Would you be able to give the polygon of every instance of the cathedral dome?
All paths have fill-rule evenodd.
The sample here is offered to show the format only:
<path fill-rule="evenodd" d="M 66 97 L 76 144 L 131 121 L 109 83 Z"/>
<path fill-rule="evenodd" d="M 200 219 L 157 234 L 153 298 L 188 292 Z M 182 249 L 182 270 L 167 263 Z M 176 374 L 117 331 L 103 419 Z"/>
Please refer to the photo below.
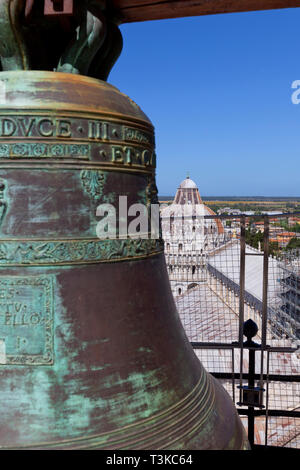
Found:
<path fill-rule="evenodd" d="M 182 181 L 178 189 L 177 190 L 174 200 L 173 204 L 188 205 L 186 204 L 194 205 L 198 205 L 203 204 L 203 203 L 200 196 L 198 188 L 195 182 L 191 179 L 188 177 Z"/>
<path fill-rule="evenodd" d="M 184 180 L 182 182 L 179 187 L 179 188 L 184 189 L 197 189 L 197 186 L 195 182 L 187 176 L 188 177 Z"/>
<path fill-rule="evenodd" d="M 182 182 L 177 190 L 173 203 L 161 210 L 161 216 L 163 221 L 167 219 L 179 218 L 178 224 L 182 225 L 181 217 L 198 217 L 202 218 L 206 216 L 211 217 L 205 220 L 205 225 L 209 226 L 214 225 L 217 234 L 224 234 L 224 228 L 220 219 L 215 219 L 211 216 L 217 215 L 210 208 L 203 203 L 196 183 L 188 177 L 182 181 Z M 181 231 L 181 227 L 179 227 L 179 231 Z"/>

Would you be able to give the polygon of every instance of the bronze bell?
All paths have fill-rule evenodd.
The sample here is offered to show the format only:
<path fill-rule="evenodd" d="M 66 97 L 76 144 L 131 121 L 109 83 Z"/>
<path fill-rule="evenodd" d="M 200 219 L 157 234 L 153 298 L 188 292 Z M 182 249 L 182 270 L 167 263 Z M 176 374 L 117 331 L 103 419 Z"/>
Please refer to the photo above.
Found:
<path fill-rule="evenodd" d="M 30 54 L 22 56 L 11 36 L 11 23 L 0 23 L 0 35 L 9 38 L 10 55 L 0 46 L 3 71 L 0 76 L 5 91 L 0 106 L 1 228 L 0 255 L 0 449 L 242 449 L 248 446 L 243 427 L 230 398 L 220 384 L 205 371 L 195 355 L 182 327 L 170 289 L 161 239 L 133 238 L 98 239 L 96 232 L 98 222 L 97 209 L 100 203 L 117 204 L 119 196 L 127 196 L 128 204 L 143 203 L 148 208 L 157 202 L 155 177 L 154 129 L 148 118 L 132 100 L 104 81 L 77 73 L 61 73 L 65 70 L 81 72 L 80 64 L 69 66 L 68 59 L 62 58 L 57 72 L 29 70 Z M 26 31 L 17 8 L 14 19 L 26 41 Z M 32 10 L 30 19 L 38 24 L 41 12 Z M 46 23 L 43 17 L 41 30 L 36 30 L 42 41 Z M 2 9 L 9 2 L 1 1 L 0 8 L 1 19 L 5 17 Z M 103 66 L 100 76 L 104 79 L 108 68 Z M 60 24 L 52 21 L 51 28 L 59 28 Z M 97 71 L 92 60 L 89 67 Z"/>

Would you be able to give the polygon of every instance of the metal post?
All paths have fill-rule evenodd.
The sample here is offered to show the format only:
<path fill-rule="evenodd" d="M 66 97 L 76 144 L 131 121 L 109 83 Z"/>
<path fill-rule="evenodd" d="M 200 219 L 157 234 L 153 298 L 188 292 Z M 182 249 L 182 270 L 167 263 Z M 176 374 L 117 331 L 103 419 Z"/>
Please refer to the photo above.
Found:
<path fill-rule="evenodd" d="M 244 315 L 244 300 L 245 278 L 245 245 L 246 247 L 245 240 L 245 217 L 242 215 L 240 223 L 241 224 L 240 229 L 240 275 L 239 308 L 239 335 L 240 357 L 240 403 L 242 400 L 241 396 L 242 390 L 243 362 L 243 337 Z"/>
<path fill-rule="evenodd" d="M 267 367 L 266 386 L 266 406 L 265 425 L 265 446 L 267 446 L 268 440 L 268 425 L 269 407 L 268 409 L 269 401 L 269 367 L 270 357 L 270 353 L 271 352 L 267 351 Z"/>
<path fill-rule="evenodd" d="M 241 219 L 241 223 L 240 244 L 240 285 L 239 308 L 239 343 L 242 348 L 243 342 L 243 336 L 244 314 L 244 300 L 245 278 L 245 245 L 246 247 L 245 240 L 245 218 L 244 215 Z"/>
<path fill-rule="evenodd" d="M 264 352 L 266 349 L 267 327 L 268 305 L 268 293 L 269 261 L 269 217 L 264 215 L 264 247 L 263 270 L 263 286 L 262 309 L 262 329 L 261 352 L 260 380 L 259 384 L 262 389 L 264 385 L 263 379 L 264 367 Z"/>
<path fill-rule="evenodd" d="M 244 329 L 243 334 L 247 337 L 247 341 L 243 345 L 248 349 L 249 353 L 248 383 L 248 386 L 241 387 L 242 396 L 242 400 L 239 404 L 248 406 L 248 439 L 252 449 L 253 448 L 255 439 L 255 407 L 263 408 L 262 401 L 262 393 L 263 391 L 261 387 L 255 387 L 255 354 L 257 349 L 259 351 L 260 345 L 256 343 L 251 339 L 258 333 L 258 325 L 250 319 L 244 323 Z"/>
<path fill-rule="evenodd" d="M 268 295 L 268 274 L 269 252 L 269 220 L 268 216 L 264 216 L 264 247 L 263 270 L 263 291 L 262 304 L 263 302 L 262 309 L 262 343 L 261 341 L 262 350 L 265 350 L 266 346 L 267 319 Z"/>
<path fill-rule="evenodd" d="M 254 421 L 255 423 L 254 407 L 252 406 L 248 406 L 248 439 L 252 449 L 253 449 L 254 443 Z M 255 371 L 255 348 L 249 348 L 249 373 L 248 384 L 249 388 L 254 387 Z"/>
<path fill-rule="evenodd" d="M 232 387 L 233 399 L 234 404 L 235 402 L 235 373 L 234 356 L 234 348 L 233 346 L 231 350 L 232 352 Z"/>

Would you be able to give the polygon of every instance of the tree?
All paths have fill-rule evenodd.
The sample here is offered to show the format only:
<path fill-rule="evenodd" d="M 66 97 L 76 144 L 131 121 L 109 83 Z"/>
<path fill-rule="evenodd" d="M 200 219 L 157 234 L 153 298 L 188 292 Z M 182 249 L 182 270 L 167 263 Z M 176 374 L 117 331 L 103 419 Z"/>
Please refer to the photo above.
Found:
<path fill-rule="evenodd" d="M 300 248 L 300 239 L 295 237 L 293 238 L 292 238 L 286 247 L 286 250 L 291 250 L 296 248 Z"/>

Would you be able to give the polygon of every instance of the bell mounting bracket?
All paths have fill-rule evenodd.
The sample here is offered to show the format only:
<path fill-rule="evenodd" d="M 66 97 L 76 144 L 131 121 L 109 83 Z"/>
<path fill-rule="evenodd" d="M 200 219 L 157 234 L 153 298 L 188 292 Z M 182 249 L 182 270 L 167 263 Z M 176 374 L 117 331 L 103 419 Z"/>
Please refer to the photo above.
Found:
<path fill-rule="evenodd" d="M 44 7 L 44 15 L 47 16 L 66 15 L 70 16 L 73 15 L 74 11 L 74 0 L 45 0 Z"/>

